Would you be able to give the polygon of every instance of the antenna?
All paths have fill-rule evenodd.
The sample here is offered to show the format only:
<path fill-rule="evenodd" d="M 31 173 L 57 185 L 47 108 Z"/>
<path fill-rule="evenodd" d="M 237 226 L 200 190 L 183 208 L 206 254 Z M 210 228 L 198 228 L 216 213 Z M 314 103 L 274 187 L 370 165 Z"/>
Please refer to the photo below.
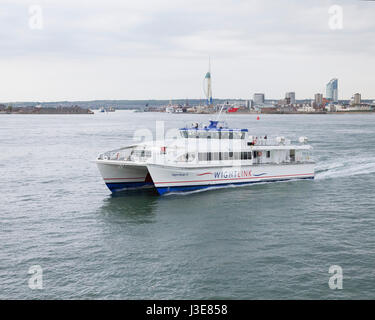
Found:
<path fill-rule="evenodd" d="M 219 121 L 220 119 L 220 117 L 222 113 L 224 106 L 224 104 L 223 104 L 218 114 L 217 113 L 216 121 Z"/>

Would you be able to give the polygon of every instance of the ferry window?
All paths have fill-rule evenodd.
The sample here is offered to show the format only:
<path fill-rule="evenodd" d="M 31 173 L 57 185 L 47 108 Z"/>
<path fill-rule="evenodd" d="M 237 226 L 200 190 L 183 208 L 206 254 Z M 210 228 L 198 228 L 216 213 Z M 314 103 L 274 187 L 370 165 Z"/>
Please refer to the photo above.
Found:
<path fill-rule="evenodd" d="M 233 135 L 234 135 L 234 139 L 242 139 L 242 132 L 234 132 Z"/>
<path fill-rule="evenodd" d="M 239 152 L 235 152 L 234 155 L 234 160 L 240 160 L 241 158 L 241 153 Z"/>
<path fill-rule="evenodd" d="M 245 139 L 245 132 L 241 132 L 241 139 Z"/>
<path fill-rule="evenodd" d="M 200 139 L 201 138 L 207 138 L 207 132 L 199 132 Z"/>
<path fill-rule="evenodd" d="M 212 132 L 211 134 L 211 138 L 214 139 L 219 139 L 219 132 Z"/>
<path fill-rule="evenodd" d="M 229 158 L 233 158 L 233 152 L 229 152 Z"/>
<path fill-rule="evenodd" d="M 189 131 L 188 133 L 188 137 L 191 138 L 195 138 L 196 134 L 197 133 L 193 131 Z"/>
<path fill-rule="evenodd" d="M 241 155 L 241 160 L 247 160 L 248 159 L 247 155 L 249 154 L 246 152 L 242 152 Z"/>
<path fill-rule="evenodd" d="M 271 151 L 267 151 L 267 158 L 270 158 L 271 156 Z"/>
<path fill-rule="evenodd" d="M 195 154 L 193 153 L 188 153 L 187 155 L 186 153 L 187 159 L 186 157 L 187 161 L 191 162 L 192 161 L 195 159 Z"/>
<path fill-rule="evenodd" d="M 224 160 L 228 160 L 229 158 L 229 153 L 225 152 L 223 153 L 222 154 L 222 159 Z"/>
<path fill-rule="evenodd" d="M 290 161 L 293 162 L 295 161 L 295 151 L 296 150 L 292 149 L 290 151 Z"/>
<path fill-rule="evenodd" d="M 187 131 L 180 131 L 182 137 L 187 138 L 188 138 L 188 134 Z"/>
<path fill-rule="evenodd" d="M 201 161 L 207 161 L 207 154 L 205 153 L 199 153 L 198 156 L 198 160 Z"/>
<path fill-rule="evenodd" d="M 257 158 L 257 151 L 254 151 L 253 153 L 253 157 L 254 159 Z"/>
<path fill-rule="evenodd" d="M 212 157 L 212 154 L 211 153 L 207 153 L 207 161 L 211 161 Z"/>
<path fill-rule="evenodd" d="M 221 139 L 228 139 L 229 137 L 229 132 L 221 132 Z"/>
<path fill-rule="evenodd" d="M 252 153 L 251 152 L 247 152 L 248 155 L 247 156 L 249 160 L 252 159 Z"/>
<path fill-rule="evenodd" d="M 229 139 L 233 139 L 233 132 L 229 132 Z"/>
<path fill-rule="evenodd" d="M 212 160 L 216 161 L 219 160 L 219 153 L 215 152 L 216 153 L 212 153 Z"/>
<path fill-rule="evenodd" d="M 182 154 L 184 155 L 180 155 L 176 160 L 179 162 L 187 162 L 188 160 L 188 154 Z"/>

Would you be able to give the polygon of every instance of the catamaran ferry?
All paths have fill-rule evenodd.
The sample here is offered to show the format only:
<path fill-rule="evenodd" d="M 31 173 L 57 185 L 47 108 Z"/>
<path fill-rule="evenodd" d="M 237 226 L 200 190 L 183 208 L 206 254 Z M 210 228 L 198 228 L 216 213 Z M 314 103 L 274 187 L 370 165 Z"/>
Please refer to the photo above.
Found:
<path fill-rule="evenodd" d="M 155 188 L 160 195 L 171 192 L 189 191 L 217 187 L 299 179 L 314 179 L 314 168 L 315 164 L 311 156 L 312 147 L 308 145 L 306 137 L 300 137 L 298 142 L 294 144 L 284 137 L 251 136 L 247 129 L 236 129 L 230 128 L 223 122 L 211 121 L 207 126 L 196 123 L 178 130 L 178 135 L 175 139 L 146 142 L 107 152 L 99 155 L 96 162 L 106 185 L 113 192 L 132 189 Z"/>

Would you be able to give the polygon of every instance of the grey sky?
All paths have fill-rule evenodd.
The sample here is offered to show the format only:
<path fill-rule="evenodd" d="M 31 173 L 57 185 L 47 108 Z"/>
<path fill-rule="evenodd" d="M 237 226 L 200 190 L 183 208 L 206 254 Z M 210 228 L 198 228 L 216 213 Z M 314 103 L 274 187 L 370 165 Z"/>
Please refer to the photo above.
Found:
<path fill-rule="evenodd" d="M 57 100 L 201 98 L 203 78 L 207 68 L 208 56 L 212 58 L 213 96 L 221 98 L 250 98 L 254 92 L 265 92 L 267 98 L 282 98 L 286 91 L 296 91 L 297 98 L 311 98 L 315 92 L 325 93 L 325 84 L 333 77 L 339 78 L 339 98 L 349 98 L 354 92 L 361 92 L 364 98 L 375 98 L 374 82 L 375 68 L 375 2 L 352 0 L 223 0 L 197 0 L 77 1 L 41 1 L 2 0 L 0 4 L 0 101 L 16 101 L 29 100 L 50 101 Z M 331 30 L 328 25 L 329 17 L 328 8 L 336 3 L 344 8 L 344 27 L 340 30 Z M 43 29 L 37 30 L 29 28 L 29 5 L 40 5 L 43 11 Z"/>

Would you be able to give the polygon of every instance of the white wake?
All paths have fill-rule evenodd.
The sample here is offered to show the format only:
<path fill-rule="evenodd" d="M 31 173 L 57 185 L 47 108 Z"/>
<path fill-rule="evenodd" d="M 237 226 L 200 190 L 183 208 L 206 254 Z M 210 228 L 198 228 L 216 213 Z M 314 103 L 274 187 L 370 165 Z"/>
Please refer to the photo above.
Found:
<path fill-rule="evenodd" d="M 325 179 L 341 177 L 345 177 L 359 175 L 363 175 L 368 174 L 375 173 L 375 157 L 367 158 L 362 158 L 350 157 L 339 160 L 335 160 L 319 163 L 316 168 L 316 172 L 315 179 Z"/>

